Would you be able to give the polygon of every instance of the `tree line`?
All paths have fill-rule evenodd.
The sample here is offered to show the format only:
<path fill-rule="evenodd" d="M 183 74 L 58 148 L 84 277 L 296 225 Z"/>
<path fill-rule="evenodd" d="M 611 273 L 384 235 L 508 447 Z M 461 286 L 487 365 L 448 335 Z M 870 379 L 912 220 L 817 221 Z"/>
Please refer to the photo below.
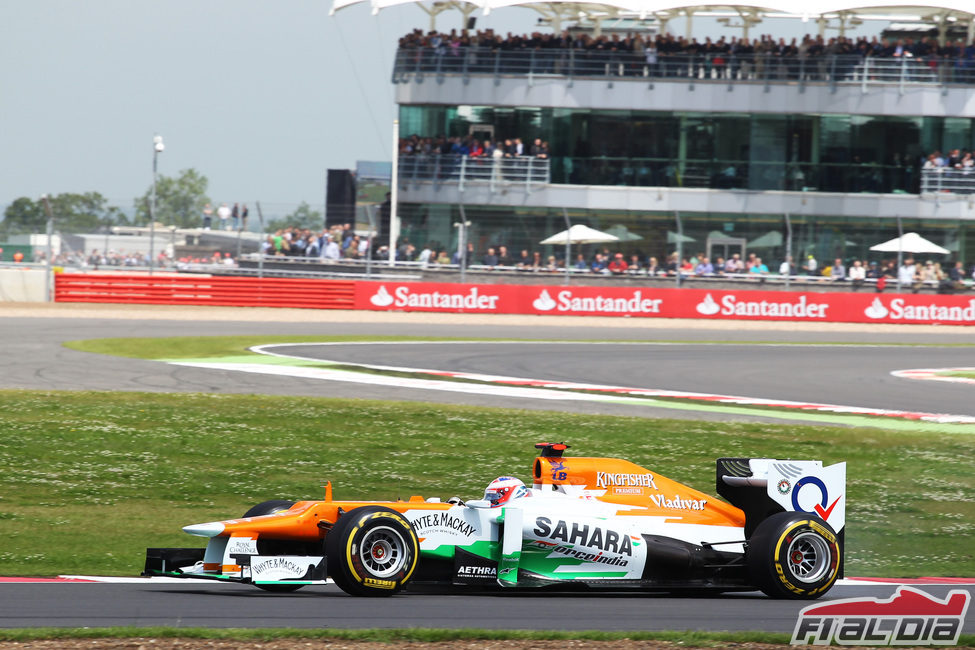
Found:
<path fill-rule="evenodd" d="M 109 203 L 108 199 L 98 192 L 52 194 L 48 198 L 56 229 L 68 232 L 93 232 L 121 225 L 149 225 L 151 185 L 142 196 L 134 199 L 134 215 L 131 220 L 122 209 Z M 169 226 L 186 227 L 199 225 L 203 208 L 211 200 L 207 195 L 208 179 L 194 169 L 186 169 L 174 177 L 162 175 L 157 176 L 155 222 Z M 4 218 L 0 225 L 0 231 L 7 235 L 45 232 L 48 217 L 43 198 L 18 197 L 4 211 Z"/>

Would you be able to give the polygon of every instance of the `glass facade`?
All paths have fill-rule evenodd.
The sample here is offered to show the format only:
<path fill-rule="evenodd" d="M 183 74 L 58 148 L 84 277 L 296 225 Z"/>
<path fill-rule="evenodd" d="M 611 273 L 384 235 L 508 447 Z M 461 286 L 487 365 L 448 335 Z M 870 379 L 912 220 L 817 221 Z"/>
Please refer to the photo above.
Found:
<path fill-rule="evenodd" d="M 465 205 L 463 217 L 471 222 L 467 240 L 474 243 L 476 263 L 490 246 L 506 245 L 513 256 L 524 250 L 562 258 L 563 246 L 541 246 L 541 240 L 566 228 L 566 217 L 572 223 L 582 223 L 620 235 L 622 241 L 597 248 L 646 258 L 653 256 L 662 261 L 677 248 L 678 232 L 677 215 L 659 212 L 499 207 L 486 205 Z M 714 257 L 746 252 L 758 254 L 774 272 L 786 255 L 788 232 L 785 214 L 681 213 L 682 249 L 685 257 L 704 253 Z M 823 264 L 837 258 L 879 261 L 897 256 L 872 252 L 869 247 L 896 236 L 896 224 L 867 218 L 844 218 L 817 214 L 816 216 L 791 216 L 792 253 L 796 260 L 812 255 Z M 400 204 L 401 234 L 419 248 L 429 245 L 438 250 L 456 251 L 458 229 L 453 225 L 461 220 L 460 206 L 444 204 L 408 204 Z M 950 259 L 970 260 L 975 256 L 975 228 L 969 221 L 902 219 L 903 232 L 913 231 L 953 252 Z M 590 255 L 598 249 L 592 245 L 572 251 Z M 948 256 L 933 256 L 934 261 L 948 262 Z"/>
<path fill-rule="evenodd" d="M 520 137 L 526 144 L 538 137 L 550 144 L 553 183 L 585 185 L 666 186 L 871 193 L 918 192 L 920 169 L 924 156 L 936 150 L 975 150 L 975 120 L 966 118 L 801 114 L 756 114 L 709 112 L 675 112 L 555 108 L 422 105 L 401 105 L 400 112 L 401 136 L 431 137 L 439 135 L 508 138 Z"/>

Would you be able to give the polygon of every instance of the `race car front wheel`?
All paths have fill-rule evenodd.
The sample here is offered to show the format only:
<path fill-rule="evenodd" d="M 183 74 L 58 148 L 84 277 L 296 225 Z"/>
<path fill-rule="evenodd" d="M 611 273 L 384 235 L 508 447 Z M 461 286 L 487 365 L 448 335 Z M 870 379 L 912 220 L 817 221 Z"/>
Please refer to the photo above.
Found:
<path fill-rule="evenodd" d="M 390 596 L 402 589 L 408 582 L 416 566 L 419 555 L 418 540 L 410 523 L 399 513 L 386 507 L 369 506 L 354 509 L 341 516 L 326 536 L 325 545 L 328 572 L 336 584 L 348 594 L 360 596 Z"/>
<path fill-rule="evenodd" d="M 293 501 L 275 499 L 277 500 L 270 500 L 257 504 L 246 511 L 243 516 L 245 518 L 272 514 L 290 509 L 296 503 Z M 292 593 L 305 585 L 300 584 L 255 584 L 255 586 L 264 591 L 275 593 Z"/>
<path fill-rule="evenodd" d="M 754 584 L 766 594 L 774 598 L 799 599 L 810 599 L 819 597 L 831 588 L 840 572 L 841 553 L 836 534 L 828 523 L 816 516 L 798 512 L 784 512 L 773 515 L 759 524 L 747 545 L 746 558 L 749 574 Z"/>

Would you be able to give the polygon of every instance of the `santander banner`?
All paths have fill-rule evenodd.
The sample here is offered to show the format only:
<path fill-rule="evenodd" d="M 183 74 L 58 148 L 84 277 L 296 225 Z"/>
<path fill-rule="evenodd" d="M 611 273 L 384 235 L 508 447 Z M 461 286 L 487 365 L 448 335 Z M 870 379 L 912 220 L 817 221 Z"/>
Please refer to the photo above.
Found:
<path fill-rule="evenodd" d="M 835 322 L 975 325 L 975 297 L 886 293 L 828 293 L 628 287 L 576 287 L 529 285 L 474 285 L 470 284 L 377 282 L 356 282 L 355 308 L 368 310 L 590 316 Z"/>

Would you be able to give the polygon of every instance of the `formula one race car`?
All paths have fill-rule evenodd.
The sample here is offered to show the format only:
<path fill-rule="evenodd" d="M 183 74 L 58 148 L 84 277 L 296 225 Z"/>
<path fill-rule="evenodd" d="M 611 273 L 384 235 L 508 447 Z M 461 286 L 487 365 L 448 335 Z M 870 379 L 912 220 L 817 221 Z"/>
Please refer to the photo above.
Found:
<path fill-rule="evenodd" d="M 253 584 L 268 591 L 287 592 L 331 578 L 346 593 L 361 596 L 389 596 L 406 587 L 426 584 L 502 588 L 586 586 L 611 589 L 634 588 L 656 591 L 761 591 L 775 598 L 816 598 L 827 592 L 843 572 L 845 505 L 845 462 L 825 467 L 818 461 L 727 458 L 717 459 L 716 489 L 730 504 L 621 459 L 563 457 L 568 445 L 543 443 L 532 467 L 533 485 L 529 488 L 513 477 L 502 477 L 490 485 L 483 500 L 442 502 L 417 496 L 392 502 L 334 501 L 328 483 L 325 501 L 269 501 L 251 508 L 242 518 L 185 526 L 185 533 L 209 538 L 206 548 L 148 549 L 144 575 L 200 578 Z"/>

